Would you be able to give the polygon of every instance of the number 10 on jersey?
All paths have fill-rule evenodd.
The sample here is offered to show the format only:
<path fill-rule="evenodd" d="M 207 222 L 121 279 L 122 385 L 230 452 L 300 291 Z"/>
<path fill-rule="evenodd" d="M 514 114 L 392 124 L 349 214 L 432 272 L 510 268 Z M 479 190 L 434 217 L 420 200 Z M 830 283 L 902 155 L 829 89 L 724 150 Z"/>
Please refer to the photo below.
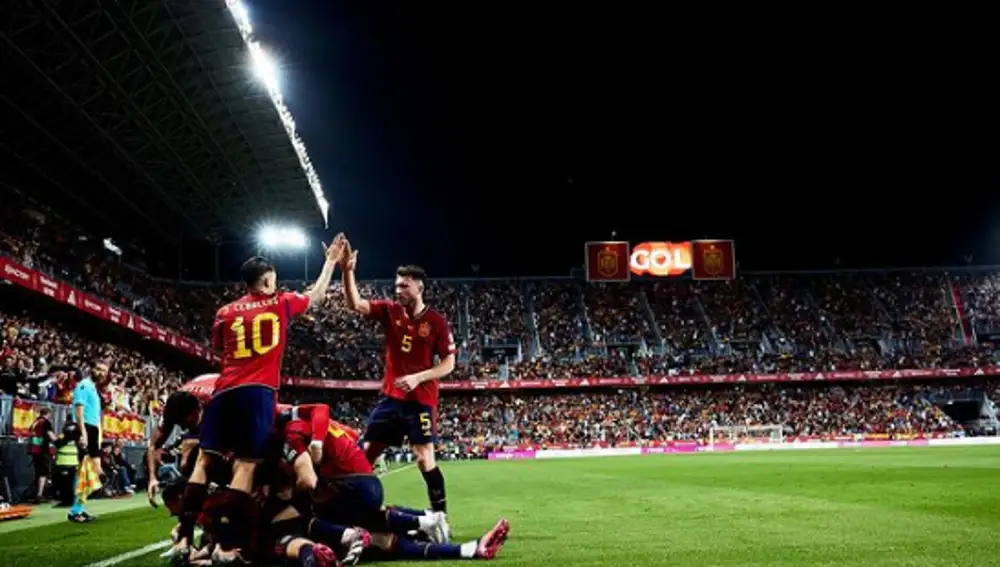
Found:
<path fill-rule="evenodd" d="M 253 316 L 249 324 L 250 338 L 249 345 L 247 338 L 247 324 L 244 316 L 236 317 L 231 325 L 231 329 L 235 334 L 236 344 L 233 354 L 233 359 L 244 359 L 256 355 L 261 356 L 266 354 L 278 346 L 280 339 L 279 329 L 280 319 L 276 313 L 264 312 Z M 270 322 L 270 329 L 265 334 L 263 322 Z"/>

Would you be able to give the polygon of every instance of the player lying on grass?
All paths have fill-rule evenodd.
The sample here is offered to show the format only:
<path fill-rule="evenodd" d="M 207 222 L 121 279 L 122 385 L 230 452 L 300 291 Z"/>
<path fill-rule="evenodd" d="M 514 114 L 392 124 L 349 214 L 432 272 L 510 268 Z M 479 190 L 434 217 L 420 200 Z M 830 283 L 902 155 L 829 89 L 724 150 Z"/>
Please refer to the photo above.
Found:
<path fill-rule="evenodd" d="M 479 540 L 457 545 L 446 543 L 442 527 L 443 516 L 442 512 L 427 512 L 384 506 L 383 487 L 363 452 L 357 445 L 358 433 L 332 419 L 325 437 L 321 462 L 314 464 L 307 451 L 311 438 L 310 423 L 293 420 L 286 425 L 283 432 L 283 459 L 293 469 L 296 488 L 312 492 L 313 513 L 319 518 L 335 525 L 358 526 L 372 532 L 372 544 L 385 556 L 395 559 L 493 559 L 505 542 L 509 532 L 509 523 L 502 519 Z M 406 536 L 413 531 L 425 534 L 431 542 L 417 541 Z"/>
<path fill-rule="evenodd" d="M 395 281 L 396 301 L 363 299 L 359 294 L 354 273 L 358 255 L 345 239 L 341 260 L 345 301 L 348 308 L 363 316 L 377 320 L 385 331 L 385 370 L 381 397 L 369 418 L 364 440 L 365 451 L 369 462 L 373 464 L 388 446 L 402 446 L 403 438 L 407 438 L 427 487 L 431 510 L 447 514 L 445 483 L 443 475 L 435 460 L 435 449 L 438 397 L 438 381 L 454 371 L 457 349 L 448 322 L 442 314 L 428 307 L 423 300 L 426 276 L 424 270 L 416 266 L 403 266 L 397 269 Z M 446 520 L 442 529 L 447 539 L 449 531 Z"/>

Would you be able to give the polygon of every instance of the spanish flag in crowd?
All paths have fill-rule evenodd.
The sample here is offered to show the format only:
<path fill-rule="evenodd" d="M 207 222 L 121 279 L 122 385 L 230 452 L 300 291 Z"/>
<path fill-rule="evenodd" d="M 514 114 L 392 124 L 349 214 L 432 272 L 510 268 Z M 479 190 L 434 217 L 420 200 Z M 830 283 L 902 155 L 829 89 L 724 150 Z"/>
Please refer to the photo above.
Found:
<path fill-rule="evenodd" d="M 15 399 L 13 405 L 13 432 L 14 436 L 23 438 L 30 437 L 32 433 L 32 425 L 36 417 L 35 411 L 35 404 L 18 399 Z"/>

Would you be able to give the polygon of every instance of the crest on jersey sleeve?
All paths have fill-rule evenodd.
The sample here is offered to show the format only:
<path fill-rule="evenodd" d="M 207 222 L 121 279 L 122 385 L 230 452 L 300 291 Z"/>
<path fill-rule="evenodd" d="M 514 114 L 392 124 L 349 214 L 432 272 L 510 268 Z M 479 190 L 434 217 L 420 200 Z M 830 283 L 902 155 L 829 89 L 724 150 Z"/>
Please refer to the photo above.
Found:
<path fill-rule="evenodd" d="M 418 330 L 419 336 L 424 338 L 428 337 L 431 331 L 431 327 L 429 322 L 424 322 L 420 324 Z"/>

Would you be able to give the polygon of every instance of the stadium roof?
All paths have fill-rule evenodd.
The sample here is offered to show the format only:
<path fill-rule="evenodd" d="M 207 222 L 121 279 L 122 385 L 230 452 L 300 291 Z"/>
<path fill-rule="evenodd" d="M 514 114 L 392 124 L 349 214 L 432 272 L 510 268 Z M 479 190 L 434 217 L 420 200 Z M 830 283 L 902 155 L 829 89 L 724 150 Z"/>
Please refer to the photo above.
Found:
<path fill-rule="evenodd" d="M 255 76 L 250 66 L 251 29 L 238 2 L 218 0 L 16 0 L 5 4 L 5 24 L 0 30 L 0 60 L 4 61 L 0 106 L 0 185 L 37 196 L 45 195 L 90 216 L 90 220 L 130 235 L 144 234 L 174 242 L 183 237 L 219 238 L 242 233 L 261 220 L 272 219 L 312 226 L 324 225 L 326 214 L 323 192 L 279 96 Z"/>

